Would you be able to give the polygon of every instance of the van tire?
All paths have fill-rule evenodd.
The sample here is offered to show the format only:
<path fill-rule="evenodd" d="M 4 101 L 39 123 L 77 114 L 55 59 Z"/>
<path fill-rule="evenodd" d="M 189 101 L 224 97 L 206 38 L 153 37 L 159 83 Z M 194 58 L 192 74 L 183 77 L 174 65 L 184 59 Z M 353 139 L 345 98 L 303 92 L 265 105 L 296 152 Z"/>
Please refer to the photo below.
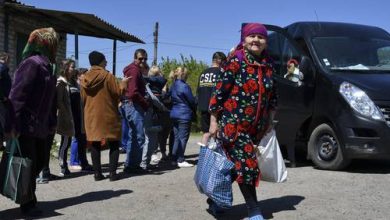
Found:
<path fill-rule="evenodd" d="M 310 157 L 313 162 L 319 169 L 332 170 L 340 170 L 344 168 L 349 165 L 350 161 L 351 160 L 344 156 L 342 144 L 332 128 L 327 124 L 321 124 L 315 128 L 311 134 L 308 144 L 308 148 Z"/>

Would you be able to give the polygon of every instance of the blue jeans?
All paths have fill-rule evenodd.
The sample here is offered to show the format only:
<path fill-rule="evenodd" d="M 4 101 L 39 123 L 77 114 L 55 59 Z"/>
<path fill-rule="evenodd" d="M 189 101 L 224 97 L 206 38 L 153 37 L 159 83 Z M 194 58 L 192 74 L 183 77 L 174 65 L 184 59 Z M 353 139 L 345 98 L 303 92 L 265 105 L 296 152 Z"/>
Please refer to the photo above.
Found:
<path fill-rule="evenodd" d="M 70 165 L 80 165 L 81 167 L 85 167 L 90 164 L 89 163 L 87 159 L 86 152 L 86 147 L 87 143 L 86 136 L 85 134 L 76 134 L 72 139 L 71 148 L 70 161 Z"/>
<path fill-rule="evenodd" d="M 190 134 L 191 125 L 191 121 L 187 121 L 177 120 L 173 120 L 174 141 L 172 156 L 173 157 L 173 161 L 180 163 L 184 161 L 184 155 L 186 147 Z"/>
<path fill-rule="evenodd" d="M 124 117 L 121 122 L 122 124 L 122 130 L 121 147 L 122 149 L 127 150 L 128 146 L 129 136 L 129 128 L 127 120 Z"/>
<path fill-rule="evenodd" d="M 75 137 L 73 137 L 72 140 L 71 144 L 70 159 L 69 164 L 72 166 L 76 165 L 80 165 L 80 162 L 78 152 L 78 146 L 77 141 Z"/>
<path fill-rule="evenodd" d="M 144 124 L 144 118 L 145 112 L 142 107 L 137 104 L 125 100 L 120 108 L 120 112 L 123 118 L 125 118 L 128 124 L 129 130 L 129 134 L 128 147 L 126 152 L 126 156 L 125 167 L 134 168 L 139 167 L 141 163 L 142 159 L 143 149 L 147 147 L 147 143 L 145 135 Z"/>

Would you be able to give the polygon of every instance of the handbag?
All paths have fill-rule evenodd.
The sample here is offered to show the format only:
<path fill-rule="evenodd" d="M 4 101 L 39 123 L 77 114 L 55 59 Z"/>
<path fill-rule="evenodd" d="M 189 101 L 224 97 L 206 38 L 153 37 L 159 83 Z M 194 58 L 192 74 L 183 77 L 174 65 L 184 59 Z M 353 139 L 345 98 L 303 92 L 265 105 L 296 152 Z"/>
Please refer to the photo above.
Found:
<path fill-rule="evenodd" d="M 233 196 L 232 190 L 231 171 L 235 165 L 229 160 L 228 160 L 221 146 L 217 146 L 214 150 L 209 148 L 208 146 L 201 146 L 200 149 L 199 158 L 194 178 L 194 181 L 199 191 L 207 196 L 211 199 L 220 207 L 225 208 L 229 208 L 232 206 Z"/>
<path fill-rule="evenodd" d="M 2 195 L 14 201 L 18 204 L 23 204 L 28 202 L 34 199 L 34 194 L 32 190 L 31 182 L 32 168 L 32 160 L 28 158 L 25 158 L 22 156 L 18 140 L 16 138 L 10 140 L 7 145 L 9 146 L 10 151 L 4 154 L 0 166 L 0 175 L 2 178 L 0 191 Z M 18 153 L 19 156 L 15 156 L 16 149 Z"/>
<path fill-rule="evenodd" d="M 285 182 L 287 179 L 287 170 L 285 166 L 284 162 L 279 146 L 276 136 L 275 130 L 273 128 L 272 131 L 266 134 L 262 139 L 258 145 L 256 153 L 258 161 L 258 165 L 261 173 L 262 180 L 276 183 Z"/>

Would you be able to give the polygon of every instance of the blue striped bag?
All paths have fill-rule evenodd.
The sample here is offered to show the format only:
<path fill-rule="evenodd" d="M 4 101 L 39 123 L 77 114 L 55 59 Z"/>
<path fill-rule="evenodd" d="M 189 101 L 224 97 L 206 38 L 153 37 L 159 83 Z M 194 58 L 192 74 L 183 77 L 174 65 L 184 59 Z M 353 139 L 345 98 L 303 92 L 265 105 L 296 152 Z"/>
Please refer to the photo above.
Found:
<path fill-rule="evenodd" d="M 234 163 L 227 159 L 227 158 L 221 147 L 219 145 L 214 151 L 206 146 L 201 146 L 200 149 L 199 158 L 194 178 L 195 183 L 199 191 L 207 196 L 215 202 L 219 206 L 223 208 L 230 208 L 232 205 L 233 197 L 232 190 L 231 171 L 234 166 Z"/>

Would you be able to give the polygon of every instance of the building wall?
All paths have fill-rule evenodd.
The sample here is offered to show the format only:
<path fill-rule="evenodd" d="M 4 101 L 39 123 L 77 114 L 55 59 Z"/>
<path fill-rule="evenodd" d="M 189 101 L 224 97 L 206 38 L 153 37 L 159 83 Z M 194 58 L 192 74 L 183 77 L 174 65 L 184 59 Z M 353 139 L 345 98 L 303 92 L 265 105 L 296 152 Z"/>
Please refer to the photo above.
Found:
<path fill-rule="evenodd" d="M 10 15 L 9 19 L 8 48 L 8 52 L 10 55 L 10 62 L 9 64 L 11 77 L 17 66 L 16 56 L 17 50 L 16 52 L 17 42 L 17 33 L 29 35 L 34 29 L 46 27 L 50 27 L 46 22 L 42 21 L 35 20 L 31 18 L 24 17 L 17 15 Z M 66 37 L 66 33 L 60 33 L 60 38 L 59 47 L 57 53 L 57 63 L 62 60 L 66 58 L 66 44 L 67 40 Z M 0 51 L 4 51 L 4 37 L 5 39 L 4 33 L 5 27 L 4 20 L 5 14 L 3 8 L 0 8 Z"/>

